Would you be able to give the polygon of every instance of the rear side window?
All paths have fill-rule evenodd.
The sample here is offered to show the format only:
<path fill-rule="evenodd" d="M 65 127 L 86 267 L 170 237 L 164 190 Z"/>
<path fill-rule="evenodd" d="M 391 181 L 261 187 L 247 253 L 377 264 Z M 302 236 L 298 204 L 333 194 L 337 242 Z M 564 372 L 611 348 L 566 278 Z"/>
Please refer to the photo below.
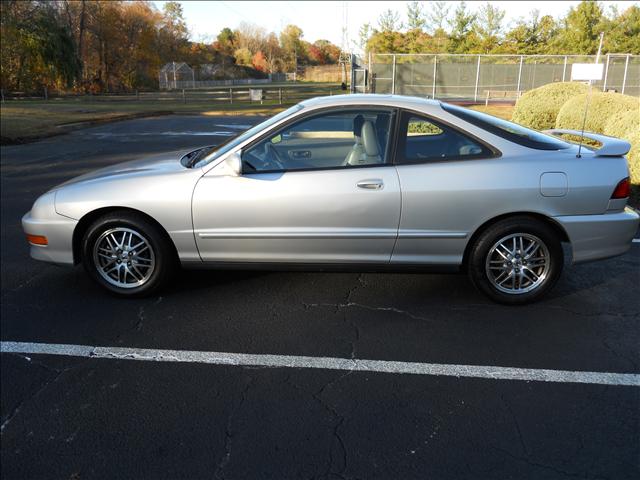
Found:
<path fill-rule="evenodd" d="M 446 111 L 462 119 L 467 122 L 512 142 L 531 148 L 542 150 L 557 150 L 570 148 L 569 144 L 554 137 L 490 115 L 480 112 L 445 103 L 441 103 L 441 107 Z"/>
<path fill-rule="evenodd" d="M 399 148 L 397 158 L 397 162 L 401 164 L 426 162 L 442 160 L 462 159 L 480 157 L 493 156 L 493 152 L 477 141 L 450 127 L 440 124 L 429 118 L 409 112 L 404 112 L 401 121 L 399 136 Z"/>

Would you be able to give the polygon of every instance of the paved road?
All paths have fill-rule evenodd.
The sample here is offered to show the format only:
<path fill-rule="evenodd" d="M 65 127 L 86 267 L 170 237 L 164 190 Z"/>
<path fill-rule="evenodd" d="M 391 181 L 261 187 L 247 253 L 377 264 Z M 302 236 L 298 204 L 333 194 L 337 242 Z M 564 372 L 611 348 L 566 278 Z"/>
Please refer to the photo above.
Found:
<path fill-rule="evenodd" d="M 533 478 L 640 478 L 640 387 L 549 382 L 301 368 L 271 368 L 208 364 L 3 353 L 1 366 L 2 478 L 384 478 Z M 538 304 L 514 309 L 493 304 L 474 291 L 464 276 L 318 273 L 181 272 L 173 287 L 158 297 L 141 300 L 117 300 L 90 283 L 81 268 L 66 269 L 30 261 L 18 221 L 37 196 L 57 183 L 91 169 L 151 153 L 218 142 L 257 119 L 238 117 L 166 117 L 109 124 L 22 146 L 2 147 L 1 204 L 1 341 L 342 358 L 569 371 L 640 373 L 640 243 L 623 257 L 569 268 L 551 295 Z"/>

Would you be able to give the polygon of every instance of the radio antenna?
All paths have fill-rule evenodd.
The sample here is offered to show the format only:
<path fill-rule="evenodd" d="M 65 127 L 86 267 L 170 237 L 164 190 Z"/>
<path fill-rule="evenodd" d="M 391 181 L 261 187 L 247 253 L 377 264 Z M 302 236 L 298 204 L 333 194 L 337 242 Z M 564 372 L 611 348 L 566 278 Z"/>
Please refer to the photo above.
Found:
<path fill-rule="evenodd" d="M 588 112 L 589 107 L 592 93 L 592 86 L 593 80 L 589 80 L 589 89 L 586 102 L 582 125 L 581 134 L 577 156 L 577 158 L 581 158 L 581 149 L 583 144 L 584 138 L 584 133 Z M 598 64 L 601 52 L 603 42 L 604 32 L 601 32 L 600 35 L 599 45 L 595 61 L 595 64 Z"/>

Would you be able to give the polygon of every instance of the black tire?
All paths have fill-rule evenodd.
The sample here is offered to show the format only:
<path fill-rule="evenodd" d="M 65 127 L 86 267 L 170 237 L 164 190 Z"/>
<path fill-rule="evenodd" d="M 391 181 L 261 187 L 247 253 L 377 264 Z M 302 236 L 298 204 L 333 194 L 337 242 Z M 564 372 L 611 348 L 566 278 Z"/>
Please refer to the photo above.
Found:
<path fill-rule="evenodd" d="M 527 216 L 518 216 L 509 218 L 499 221 L 485 229 L 475 240 L 469 253 L 467 266 L 470 279 L 477 289 L 493 300 L 503 304 L 514 305 L 530 303 L 536 301 L 546 294 L 556 283 L 562 271 L 564 260 L 561 242 L 553 228 L 542 222 Z M 525 256 L 518 254 L 516 258 L 512 258 L 513 262 L 526 262 L 524 268 L 531 272 L 530 268 L 539 268 L 535 272 L 542 273 L 539 277 L 533 273 L 526 273 L 532 279 L 526 278 L 522 284 L 518 285 L 519 279 L 513 281 L 512 276 L 499 277 L 506 274 L 504 267 L 508 270 L 512 268 L 510 262 L 492 248 L 501 240 L 516 235 L 516 244 L 520 233 L 527 240 L 539 240 L 542 244 L 537 251 L 544 252 L 539 255 L 548 259 L 545 267 L 533 267 L 531 262 L 527 267 Z M 499 280 L 508 278 L 506 285 L 498 287 Z M 509 289 L 511 280 L 514 288 L 510 293 L 500 290 Z M 531 287 L 530 291 L 516 292 L 515 288 L 520 287 L 524 290 Z M 542 278 L 533 283 L 532 278 Z M 527 288 L 527 282 L 531 283 Z"/>
<path fill-rule="evenodd" d="M 115 211 L 102 216 L 89 226 L 82 239 L 82 262 L 85 269 L 92 279 L 112 293 L 124 297 L 141 297 L 150 295 L 165 286 L 172 277 L 178 264 L 174 248 L 170 240 L 164 231 L 144 216 L 135 212 L 121 211 Z M 109 236 L 108 232 L 112 232 L 117 239 L 128 231 L 134 232 L 132 242 L 144 240 L 149 248 L 132 259 L 134 265 L 130 267 L 125 267 L 125 263 L 131 264 L 126 254 L 129 247 L 125 246 L 123 252 L 110 254 L 101 249 L 97 251 L 106 253 L 110 256 L 118 255 L 117 266 L 126 269 L 129 275 L 124 274 L 124 282 L 120 282 L 120 278 L 109 281 L 105 276 L 110 276 L 105 273 L 100 273 L 100 268 L 95 262 L 110 262 L 111 266 L 105 265 L 102 270 L 116 266 L 115 260 L 105 259 L 106 255 L 99 256 L 95 248 L 98 240 L 102 246 L 106 240 L 103 236 Z M 142 283 L 122 287 L 110 282 L 125 283 L 133 277 Z M 143 268 L 146 262 L 153 266 Z M 138 253 L 132 250 L 131 254 Z M 124 255 L 121 260 L 120 254 Z"/>

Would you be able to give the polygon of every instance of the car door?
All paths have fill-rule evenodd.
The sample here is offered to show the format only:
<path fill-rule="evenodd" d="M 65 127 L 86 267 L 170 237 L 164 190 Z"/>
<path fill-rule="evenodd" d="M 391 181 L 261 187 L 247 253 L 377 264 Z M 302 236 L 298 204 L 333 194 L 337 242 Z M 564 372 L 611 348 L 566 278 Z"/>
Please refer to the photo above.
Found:
<path fill-rule="evenodd" d="M 202 259 L 208 262 L 344 263 L 388 263 L 396 239 L 400 210 L 400 189 L 396 170 L 388 159 L 389 123 L 394 111 L 386 109 L 352 111 L 341 109 L 313 114 L 261 137 L 244 149 L 242 154 L 243 172 L 240 176 L 229 175 L 222 164 L 208 172 L 197 184 L 193 196 L 193 218 L 195 239 Z"/>
<path fill-rule="evenodd" d="M 487 177 L 487 166 L 498 165 L 495 152 L 482 142 L 468 134 L 453 127 L 421 114 L 405 111 L 400 118 L 395 161 L 402 192 L 402 209 L 397 242 L 392 255 L 392 263 L 407 264 L 460 265 L 477 209 L 486 208 L 487 195 L 479 195 L 478 185 Z"/>

